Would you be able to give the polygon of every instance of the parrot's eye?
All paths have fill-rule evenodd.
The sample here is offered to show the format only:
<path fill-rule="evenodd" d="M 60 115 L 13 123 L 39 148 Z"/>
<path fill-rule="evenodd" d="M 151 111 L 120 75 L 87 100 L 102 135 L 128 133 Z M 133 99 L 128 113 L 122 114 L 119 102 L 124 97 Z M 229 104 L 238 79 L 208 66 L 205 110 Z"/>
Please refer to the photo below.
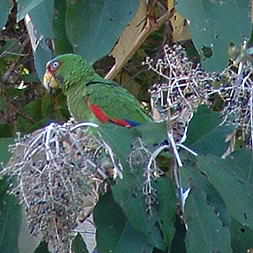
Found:
<path fill-rule="evenodd" d="M 58 61 L 56 61 L 52 62 L 49 66 L 49 68 L 50 72 L 54 72 L 59 68 L 60 64 Z"/>
<path fill-rule="evenodd" d="M 59 66 L 60 65 L 58 61 L 56 61 L 52 63 L 52 68 L 56 70 Z"/>

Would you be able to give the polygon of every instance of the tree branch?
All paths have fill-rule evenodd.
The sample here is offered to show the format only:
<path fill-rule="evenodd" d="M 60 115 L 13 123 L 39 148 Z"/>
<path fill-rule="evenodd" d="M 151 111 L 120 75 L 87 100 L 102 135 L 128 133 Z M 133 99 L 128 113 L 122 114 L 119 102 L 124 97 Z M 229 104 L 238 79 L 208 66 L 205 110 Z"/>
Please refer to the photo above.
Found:
<path fill-rule="evenodd" d="M 116 61 L 115 65 L 114 65 L 105 77 L 105 79 L 114 79 L 123 67 L 141 46 L 150 34 L 159 29 L 165 22 L 166 21 L 172 17 L 174 12 L 174 9 L 170 9 L 172 10 L 168 11 L 155 22 L 157 23 L 152 22 L 152 20 L 148 19 L 146 24 L 144 28 L 140 34 L 134 42 L 132 46 L 132 51 L 131 49 L 127 55 L 126 55 L 124 59 L 118 62 Z"/>

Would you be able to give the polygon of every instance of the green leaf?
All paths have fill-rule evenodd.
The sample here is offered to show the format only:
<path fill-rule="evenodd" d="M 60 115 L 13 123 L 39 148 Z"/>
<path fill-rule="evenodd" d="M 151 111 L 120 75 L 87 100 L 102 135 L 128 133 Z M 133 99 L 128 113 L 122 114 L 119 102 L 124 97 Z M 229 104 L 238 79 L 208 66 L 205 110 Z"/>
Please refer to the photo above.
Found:
<path fill-rule="evenodd" d="M 128 223 L 127 222 L 121 235 L 120 242 L 115 249 L 115 253 L 130 253 L 128 252 L 135 253 L 152 253 L 153 251 L 153 247 L 149 244 L 144 235 L 138 232 Z"/>
<path fill-rule="evenodd" d="M 252 172 L 252 158 L 249 160 L 245 160 L 242 164 L 239 160 L 233 156 L 229 157 L 225 160 L 218 157 L 211 155 L 206 156 L 200 156 L 197 158 L 198 162 L 198 166 L 200 170 L 207 174 L 208 179 L 210 182 L 216 189 L 222 197 L 227 207 L 229 212 L 233 218 L 243 225 L 245 225 L 252 229 L 253 229 L 253 195 L 251 194 L 253 185 L 249 180 L 249 177 L 245 178 L 243 170 L 244 171 Z M 239 163 L 241 167 L 236 167 Z M 242 171 L 242 176 L 240 172 L 240 171 Z"/>
<path fill-rule="evenodd" d="M 6 177 L 0 177 L 0 199 L 2 199 L 6 193 L 8 189 L 8 185 Z"/>
<path fill-rule="evenodd" d="M 78 233 L 74 240 L 72 242 L 71 247 L 72 253 L 89 253 L 89 252 L 86 246 L 80 233 Z"/>
<path fill-rule="evenodd" d="M 10 52 L 14 54 L 18 54 L 21 53 L 22 49 L 22 48 L 19 41 L 16 39 L 7 39 L 6 41 L 5 39 L 5 44 L 0 48 L 0 52 L 4 57 L 5 53 L 7 54 L 5 55 L 7 55 L 9 54 L 5 51 Z M 12 55 L 7 58 L 12 57 L 12 59 L 17 56 Z"/>
<path fill-rule="evenodd" d="M 45 72 L 46 67 L 46 63 L 51 59 L 52 59 L 53 54 L 47 43 L 47 40 L 44 38 L 39 41 L 35 52 L 34 53 L 34 61 L 37 75 L 41 81 L 43 80 L 43 76 Z"/>
<path fill-rule="evenodd" d="M 37 46 L 33 46 L 34 54 L 34 60 L 36 72 L 41 82 L 42 81 L 45 70 L 46 63 L 52 58 L 53 54 L 51 49 L 50 40 L 54 38 L 53 26 L 54 10 L 54 0 L 40 0 L 36 1 L 33 1 L 33 6 L 29 5 L 29 14 L 32 20 L 26 24 L 27 29 L 29 33 L 31 42 Z"/>
<path fill-rule="evenodd" d="M 67 11 L 66 5 L 66 1 L 55 1 L 55 6 L 54 23 L 54 31 L 55 37 L 54 41 L 55 47 L 55 51 L 56 55 L 73 52 L 72 46 L 71 45 L 67 37 L 66 30 L 65 22 L 66 18 L 66 9 Z"/>
<path fill-rule="evenodd" d="M 41 113 L 43 118 L 51 118 L 51 120 L 57 120 L 55 119 L 61 120 L 65 120 L 69 119 L 69 114 L 66 102 L 66 97 L 61 93 L 56 96 L 52 96 L 48 94 L 45 94 L 41 99 Z"/>
<path fill-rule="evenodd" d="M 212 153 L 210 154 L 220 155 L 224 154 L 227 149 L 228 145 L 225 140 L 228 134 L 232 132 L 233 128 L 226 126 L 219 126 L 222 120 L 220 113 L 211 111 L 207 106 L 199 106 L 198 110 L 194 115 L 189 125 L 187 137 L 185 145 L 190 147 L 199 154 L 205 154 Z"/>
<path fill-rule="evenodd" d="M 214 207 L 208 204 L 207 197 L 206 193 L 200 189 L 196 188 L 192 188 L 185 205 L 185 218 L 187 222 L 186 245 L 187 253 L 206 252 L 218 252 L 231 253 L 232 251 L 230 244 L 230 237 L 229 228 L 223 225 Z"/>
<path fill-rule="evenodd" d="M 17 124 L 17 129 L 23 133 L 28 133 L 37 129 L 43 127 L 53 121 L 64 121 L 69 118 L 69 114 L 67 109 L 65 97 L 61 93 L 56 96 L 52 96 L 46 95 L 29 103 L 24 106 L 23 110 L 23 114 L 18 117 Z"/>
<path fill-rule="evenodd" d="M 231 218 L 224 201 L 221 196 L 220 194 L 208 180 L 208 177 L 206 176 L 199 170 L 196 159 L 186 152 L 183 157 L 183 164 L 186 166 L 182 168 L 181 167 L 182 183 L 184 189 L 192 188 L 196 188 L 196 187 L 201 191 L 205 192 L 207 196 L 208 204 L 214 207 L 216 211 L 219 215 L 219 219 L 222 221 L 223 225 L 229 227 L 231 222 Z M 187 156 L 189 160 L 186 159 Z"/>
<path fill-rule="evenodd" d="M 134 137 L 132 134 L 131 129 L 126 128 L 118 126 L 111 124 L 101 124 L 99 128 L 99 131 L 102 135 L 107 144 L 109 144 L 112 149 L 117 155 L 118 158 L 124 163 L 126 163 L 129 154 L 131 150 L 131 144 L 133 143 Z M 116 140 L 118 141 L 116 143 L 115 139 Z"/>
<path fill-rule="evenodd" d="M 25 92 L 25 89 L 9 88 L 7 88 L 6 91 L 6 96 L 12 97 L 19 96 L 24 96 Z"/>
<path fill-rule="evenodd" d="M 154 205 L 154 211 L 151 216 L 147 211 L 147 207 L 145 203 L 145 197 L 142 189 L 144 182 L 142 165 L 137 165 L 138 168 L 129 168 L 128 159 L 134 141 L 138 138 L 142 138 L 144 142 L 151 146 L 160 142 L 166 138 L 166 128 L 164 124 L 148 123 L 132 129 L 128 129 L 112 125 L 101 125 L 99 130 L 106 142 L 110 145 L 114 152 L 124 165 L 124 180 L 119 180 L 116 185 L 112 188 L 114 200 L 119 204 L 130 223 L 134 229 L 144 234 L 153 246 L 161 249 L 165 249 L 165 245 L 169 247 L 175 232 L 174 226 L 176 211 L 176 201 L 175 186 L 170 182 L 168 178 L 156 180 L 152 186 L 157 193 L 156 196 L 159 206 L 158 207 Z"/>
<path fill-rule="evenodd" d="M 166 123 L 160 123 L 148 122 L 136 127 L 130 129 L 111 124 L 101 124 L 99 130 L 103 137 L 106 142 L 107 142 L 123 163 L 128 160 L 128 156 L 131 150 L 132 145 L 137 138 L 141 138 L 143 142 L 151 149 L 156 148 L 158 144 L 163 143 L 161 142 L 167 139 Z M 117 140 L 117 142 L 114 141 Z M 128 166 L 128 164 L 125 165 Z"/>
<path fill-rule="evenodd" d="M 43 1 L 39 3 L 36 7 L 32 8 L 29 14 L 31 17 L 34 28 L 37 32 L 45 38 L 48 39 L 48 38 L 53 39 L 54 37 L 53 27 L 54 11 L 54 0 L 43 0 Z"/>
<path fill-rule="evenodd" d="M 36 48 L 34 48 L 34 60 L 36 72 L 41 82 L 42 81 L 45 70 L 46 63 L 52 58 L 53 54 L 49 44 L 50 40 L 54 38 L 53 26 L 54 10 L 54 0 L 39 0 L 29 1 L 22 0 L 25 7 L 25 11 L 29 13 L 32 21 L 27 24 L 27 29 L 29 33 L 32 44 L 36 44 Z M 20 17 L 23 18 L 23 16 Z"/>
<path fill-rule="evenodd" d="M 227 159 L 227 163 L 228 161 L 230 164 L 230 169 L 233 174 L 241 178 L 243 178 L 244 181 L 248 183 L 253 184 L 253 157 L 252 152 L 251 150 L 243 149 L 232 153 Z"/>
<path fill-rule="evenodd" d="M 41 241 L 41 242 L 37 248 L 35 249 L 34 253 L 50 253 L 49 249 L 48 251 L 48 246 L 46 242 L 45 241 Z"/>
<path fill-rule="evenodd" d="M 145 143 L 146 145 L 150 145 L 155 146 L 153 145 L 158 145 L 167 139 L 167 122 L 163 122 L 159 123 L 155 122 L 146 122 L 148 123 L 144 123 L 139 126 L 135 127 L 131 129 L 132 133 L 137 137 L 141 137 Z"/>
<path fill-rule="evenodd" d="M 4 110 L 5 107 L 6 109 L 7 104 L 6 99 L 4 97 L 0 97 L 0 110 Z M 1 118 L 0 120 L 1 122 Z"/>
<path fill-rule="evenodd" d="M 171 249 L 170 253 L 186 253 L 185 243 L 185 239 L 186 231 L 185 225 L 182 221 L 181 216 L 180 218 L 178 214 L 176 217 L 175 228 L 176 230 L 175 235 L 172 242 Z"/>
<path fill-rule="evenodd" d="M 206 105 L 204 105 L 199 106 L 197 111 L 193 116 L 192 120 L 190 122 L 188 130 L 188 134 L 186 142 L 186 144 L 190 145 L 195 143 L 204 138 L 214 129 L 221 123 L 221 119 L 219 118 L 219 114 L 220 113 L 211 111 Z"/>
<path fill-rule="evenodd" d="M 101 198 L 96 207 L 94 211 L 94 218 L 97 230 L 97 247 L 99 252 L 107 253 L 129 253 L 127 252 L 136 253 L 151 253 L 153 248 L 146 240 L 144 235 L 138 232 L 130 225 L 121 209 L 113 199 L 111 193 L 107 193 Z"/>
<path fill-rule="evenodd" d="M 159 203 L 157 208 L 159 217 L 160 228 L 163 233 L 163 237 L 166 244 L 168 248 L 170 248 L 172 241 L 173 238 L 175 234 L 175 229 L 174 224 L 176 220 L 176 207 L 177 197 L 176 199 L 175 185 L 168 179 L 170 178 L 160 178 L 155 182 L 154 187 L 157 191 L 157 202 Z"/>
<path fill-rule="evenodd" d="M 181 0 L 177 2 L 177 11 L 178 11 L 190 20 L 190 26 L 193 40 L 201 55 L 203 55 L 203 49 L 212 56 L 203 60 L 203 64 L 208 71 L 216 71 L 221 70 L 228 64 L 228 56 L 227 52 L 230 41 L 236 44 L 240 44 L 244 39 L 249 37 L 251 29 L 251 24 L 249 12 L 249 0 L 239 0 L 213 1 L 209 0 L 191 0 L 187 1 Z"/>
<path fill-rule="evenodd" d="M 232 240 L 232 244 L 233 252 L 235 253 L 248 252 L 247 250 L 251 248 L 253 248 L 252 242 L 253 234 L 253 230 L 250 229 L 245 226 L 241 225 L 241 224 L 234 220 L 232 220 L 231 233 Z"/>
<path fill-rule="evenodd" d="M 80 0 L 78 1 L 67 1 L 68 5 L 66 20 L 66 28 L 69 40 L 72 44 L 75 53 L 79 54 L 86 58 L 91 63 L 92 63 L 104 56 L 111 50 L 118 39 L 122 31 L 134 16 L 139 5 L 139 1 L 133 0 L 117 0 L 119 1 L 109 0 L 106 1 L 102 0 Z"/>
<path fill-rule="evenodd" d="M 14 143 L 14 139 L 13 137 L 5 138 L 1 137 L 3 138 L 0 138 L 0 151 L 1 149 L 0 156 L 0 163 L 4 163 L 8 161 L 10 157 L 11 154 L 10 153 L 8 150 L 10 149 L 8 147 L 9 145 Z"/>
<path fill-rule="evenodd" d="M 18 22 L 24 18 L 26 14 L 28 14 L 31 10 L 37 6 L 43 1 L 45 0 L 18 0 L 17 7 L 18 5 L 17 16 L 17 22 Z"/>
<path fill-rule="evenodd" d="M 215 252 L 224 249 L 220 252 L 231 252 L 230 243 L 231 245 L 230 232 L 230 228 L 231 218 L 224 202 L 224 201 L 219 193 L 210 183 L 207 177 L 198 170 L 196 162 L 194 158 L 188 154 L 183 155 L 185 167 L 181 169 L 183 188 L 186 189 L 190 188 L 190 194 L 186 200 L 185 209 L 185 218 L 188 229 L 186 235 L 186 244 L 187 252 L 198 252 L 201 248 L 203 252 Z M 216 246 L 218 250 L 214 250 Z"/>
<path fill-rule="evenodd" d="M 19 230 L 21 222 L 21 209 L 16 200 L 13 196 L 9 195 L 5 192 L 1 192 L 0 195 L 0 252 L 9 253 L 18 253 L 18 238 Z M 3 191 L 2 184 L 5 184 L 4 180 L 0 180 L 0 186 Z"/>
<path fill-rule="evenodd" d="M 36 250 L 36 253 L 49 253 L 47 249 L 46 243 L 42 241 L 42 235 L 36 236 L 36 237 L 32 235 L 31 234 L 30 232 L 31 230 L 28 225 L 28 222 L 25 209 L 25 206 L 20 206 L 21 210 L 21 214 L 22 218 L 21 219 L 21 223 L 18 238 L 18 245 L 19 253 L 34 253 Z"/>
<path fill-rule="evenodd" d="M 12 124 L 1 124 L 0 122 L 0 137 L 9 137 L 13 135 L 13 128 L 14 128 Z"/>
<path fill-rule="evenodd" d="M 144 180 L 141 175 L 138 175 L 136 170 L 136 173 L 123 173 L 123 180 L 119 180 L 116 185 L 112 188 L 114 200 L 119 204 L 130 223 L 134 229 L 144 234 L 152 246 L 164 250 L 165 248 L 165 243 L 161 236 L 161 232 L 159 226 L 159 217 L 156 209 L 152 210 L 152 214 L 148 214 L 142 187 L 143 187 Z M 174 228 L 173 227 L 174 223 L 167 225 L 170 226 L 171 224 L 171 232 L 173 235 Z M 165 234 L 169 239 L 169 232 Z M 143 170 L 139 169 L 139 173 Z M 169 210 L 168 213 L 169 216 Z M 171 217 L 168 218 L 171 219 Z"/>
<path fill-rule="evenodd" d="M 18 131 L 25 132 L 29 132 L 34 126 L 41 118 L 41 99 L 37 99 L 25 105 L 23 109 L 23 114 L 26 116 L 21 115 L 18 117 L 17 124 Z"/>
<path fill-rule="evenodd" d="M 6 1 L 1 1 L 0 16 L 0 30 L 4 27 L 7 21 L 10 10 L 12 9 L 13 3 L 11 0 L 4 0 Z"/>

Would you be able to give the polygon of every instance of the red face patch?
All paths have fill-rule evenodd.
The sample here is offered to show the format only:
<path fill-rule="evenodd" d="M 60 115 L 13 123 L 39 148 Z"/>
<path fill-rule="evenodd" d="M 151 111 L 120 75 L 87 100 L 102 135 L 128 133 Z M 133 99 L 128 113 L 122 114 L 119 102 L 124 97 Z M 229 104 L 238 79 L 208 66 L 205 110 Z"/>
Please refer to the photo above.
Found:
<path fill-rule="evenodd" d="M 55 73 L 60 66 L 60 62 L 58 61 L 52 61 L 54 62 L 50 62 L 47 67 L 47 68 L 50 73 Z"/>

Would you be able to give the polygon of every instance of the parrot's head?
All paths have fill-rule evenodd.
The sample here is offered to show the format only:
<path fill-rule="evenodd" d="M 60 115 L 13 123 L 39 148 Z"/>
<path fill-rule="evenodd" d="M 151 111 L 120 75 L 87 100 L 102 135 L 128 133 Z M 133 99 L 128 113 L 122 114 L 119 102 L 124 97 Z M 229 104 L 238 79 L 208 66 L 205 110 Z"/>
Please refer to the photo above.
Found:
<path fill-rule="evenodd" d="M 51 60 L 46 64 L 46 70 L 43 79 L 43 86 L 47 89 L 49 93 L 52 93 L 54 89 L 60 88 L 65 92 L 76 84 L 80 83 L 83 80 L 91 74 L 94 70 L 89 65 L 81 56 L 74 54 L 64 54 L 58 56 Z"/>

